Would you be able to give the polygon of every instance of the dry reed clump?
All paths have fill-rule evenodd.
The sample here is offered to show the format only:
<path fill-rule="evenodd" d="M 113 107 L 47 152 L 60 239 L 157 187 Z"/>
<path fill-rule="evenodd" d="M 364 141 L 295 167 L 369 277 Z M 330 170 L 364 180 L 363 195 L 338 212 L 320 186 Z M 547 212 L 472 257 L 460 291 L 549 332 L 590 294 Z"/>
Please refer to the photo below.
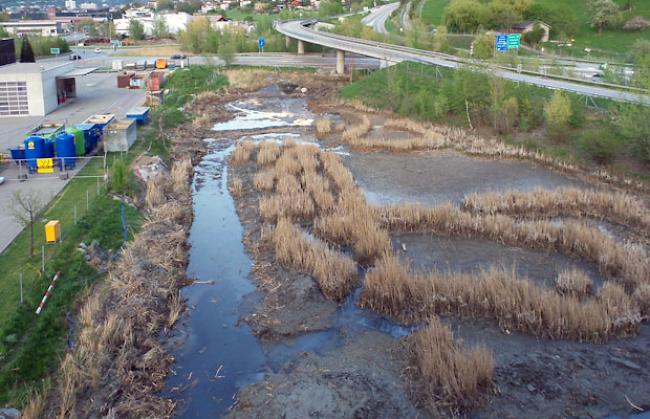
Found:
<path fill-rule="evenodd" d="M 343 132 L 345 129 L 345 123 L 341 121 L 342 122 L 337 123 L 334 127 L 334 131 L 337 132 Z"/>
<path fill-rule="evenodd" d="M 366 115 L 362 115 L 361 120 L 359 123 L 350 128 L 346 127 L 342 135 L 343 141 L 348 142 L 354 141 L 364 137 L 368 134 L 371 128 L 371 123 L 369 119 Z"/>
<path fill-rule="evenodd" d="M 495 363 L 492 353 L 486 348 L 480 345 L 466 350 L 454 341 L 453 332 L 438 319 L 434 317 L 429 320 L 428 326 L 413 334 L 408 340 L 411 353 L 414 377 L 414 392 L 417 398 L 423 399 L 433 413 L 439 413 L 441 407 L 454 411 L 475 408 L 485 399 L 487 393 L 493 386 Z"/>
<path fill-rule="evenodd" d="M 239 165 L 245 164 L 249 162 L 252 154 L 256 147 L 255 143 L 251 141 L 240 141 L 237 145 L 231 155 L 230 160 L 232 164 Z"/>
<path fill-rule="evenodd" d="M 308 193 L 302 192 L 295 192 L 286 195 L 276 194 L 261 198 L 259 202 L 259 208 L 261 216 L 268 221 L 275 221 L 279 218 L 284 217 L 304 220 L 313 218 L 316 210 L 313 200 Z"/>
<path fill-rule="evenodd" d="M 320 174 L 314 171 L 304 172 L 301 176 L 301 183 L 303 186 L 305 191 L 309 193 L 317 207 L 319 214 L 323 214 L 330 213 L 334 208 L 336 204 L 336 199 L 331 190 L 330 182 Z"/>
<path fill-rule="evenodd" d="M 173 187 L 175 193 L 181 195 L 188 194 L 189 192 L 190 185 L 188 181 L 191 175 L 193 169 L 192 163 L 190 158 L 185 158 L 179 161 L 175 161 L 172 167 L 171 174 L 173 181 Z"/>
<path fill-rule="evenodd" d="M 332 126 L 330 120 L 326 118 L 320 118 L 315 121 L 315 130 L 317 138 L 322 138 L 326 135 L 330 133 L 332 130 Z"/>
<path fill-rule="evenodd" d="M 418 134 L 423 135 L 431 130 L 430 126 L 409 119 L 403 118 L 389 118 L 385 120 L 384 125 L 385 128 L 394 129 L 404 130 L 413 132 Z"/>
<path fill-rule="evenodd" d="M 557 290 L 560 294 L 573 296 L 579 298 L 585 298 L 592 294 L 593 286 L 592 280 L 586 273 L 577 269 L 571 269 L 569 270 L 565 270 L 559 273 L 556 279 L 555 284 Z"/>
<path fill-rule="evenodd" d="M 242 180 L 238 177 L 233 176 L 231 179 L 229 190 L 234 197 L 238 197 L 242 196 L 243 192 L 243 184 Z"/>
<path fill-rule="evenodd" d="M 211 126 L 214 124 L 212 115 L 206 113 L 201 115 L 200 115 L 193 119 L 192 122 L 192 126 L 195 128 L 206 128 Z"/>
<path fill-rule="evenodd" d="M 586 216 L 604 220 L 632 227 L 638 227 L 644 235 L 648 235 L 650 231 L 650 210 L 640 199 L 628 194 L 617 192 L 610 192 L 566 187 L 553 190 L 548 190 L 539 188 L 530 192 L 519 192 L 472 194 L 466 197 L 462 203 L 463 208 L 475 212 L 490 214 L 504 214 L 516 216 L 542 216 L 546 217 L 569 216 L 581 217 Z"/>
<path fill-rule="evenodd" d="M 351 258 L 339 252 L 332 250 L 324 243 L 313 237 L 307 237 L 303 231 L 284 218 L 278 220 L 273 239 L 277 259 L 285 266 L 308 273 L 316 279 L 323 293 L 328 297 L 338 301 L 345 297 L 357 284 L 357 266 Z"/>
<path fill-rule="evenodd" d="M 438 134 L 433 132 L 427 132 L 424 136 L 405 139 L 387 140 L 389 139 L 371 139 L 363 137 L 356 137 L 348 138 L 347 142 L 353 150 L 368 151 L 377 150 L 395 152 L 407 152 L 423 150 L 431 150 L 443 148 L 447 145 L 446 139 Z"/>
<path fill-rule="evenodd" d="M 519 330 L 536 336 L 557 339 L 563 338 L 597 342 L 604 341 L 615 335 L 637 333 L 641 319 L 638 309 L 630 297 L 620 287 L 599 293 L 598 299 L 581 301 L 576 297 L 559 295 L 552 290 L 540 288 L 528 280 L 518 278 L 514 270 L 491 269 L 472 275 L 468 274 L 431 272 L 427 274 L 414 272 L 399 261 L 397 257 L 387 255 L 377 262 L 374 269 L 366 275 L 360 305 L 386 314 L 405 322 L 417 322 L 439 313 L 472 317 L 481 317 L 496 320 L 502 328 Z"/>
<path fill-rule="evenodd" d="M 640 309 L 641 313 L 646 319 L 650 317 L 650 284 L 643 284 L 638 287 L 634 293 L 633 297 L 637 303 Z"/>
<path fill-rule="evenodd" d="M 147 180 L 146 186 L 146 190 L 145 201 L 148 208 L 151 209 L 157 207 L 163 203 L 166 199 L 165 192 L 163 184 L 163 175 L 157 175 L 159 176 L 152 177 Z"/>
<path fill-rule="evenodd" d="M 259 172 L 255 174 L 253 181 L 254 186 L 257 191 L 271 192 L 273 190 L 275 183 L 275 170 L 264 170 L 266 171 Z"/>
<path fill-rule="evenodd" d="M 274 163 L 281 154 L 281 150 L 280 145 L 273 141 L 265 141 L 260 144 L 256 159 L 257 164 L 264 166 Z"/>
<path fill-rule="evenodd" d="M 431 231 L 437 234 L 475 238 L 479 237 L 510 245 L 521 245 L 535 249 L 556 250 L 569 255 L 574 255 L 596 263 L 603 274 L 625 285 L 629 292 L 633 292 L 638 285 L 650 282 L 650 260 L 644 249 L 639 246 L 621 245 L 605 235 L 596 228 L 577 222 L 569 221 L 559 225 L 546 221 L 529 221 L 519 222 L 511 217 L 498 214 L 494 215 L 478 215 L 465 212 L 448 203 L 434 207 L 428 207 L 410 204 L 378 208 L 378 213 L 385 226 L 392 230 L 417 231 Z"/>

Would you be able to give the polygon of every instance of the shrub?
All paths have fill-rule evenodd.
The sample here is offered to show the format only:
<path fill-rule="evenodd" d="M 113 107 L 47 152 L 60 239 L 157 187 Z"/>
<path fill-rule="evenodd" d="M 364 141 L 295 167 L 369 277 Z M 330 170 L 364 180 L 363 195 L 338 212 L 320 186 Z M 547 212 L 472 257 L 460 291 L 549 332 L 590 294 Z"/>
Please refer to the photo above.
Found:
<path fill-rule="evenodd" d="M 128 171 L 127 167 L 125 163 L 122 159 L 119 159 L 114 161 L 111 167 L 111 179 L 110 186 L 112 191 L 118 194 L 123 194 L 127 191 L 128 185 Z"/>
<path fill-rule="evenodd" d="M 650 21 L 647 20 L 640 16 L 636 16 L 625 23 L 623 29 L 627 31 L 642 31 L 650 26 Z"/>
<path fill-rule="evenodd" d="M 621 150 L 621 143 L 615 135 L 610 132 L 600 129 L 602 130 L 591 130 L 586 132 L 578 138 L 576 144 L 581 151 L 588 157 L 599 164 L 609 164 L 615 159 Z"/>
<path fill-rule="evenodd" d="M 567 95 L 561 91 L 556 90 L 551 98 L 544 107 L 544 115 L 546 120 L 548 135 L 556 139 L 564 138 L 572 116 L 572 109 L 571 102 Z"/>

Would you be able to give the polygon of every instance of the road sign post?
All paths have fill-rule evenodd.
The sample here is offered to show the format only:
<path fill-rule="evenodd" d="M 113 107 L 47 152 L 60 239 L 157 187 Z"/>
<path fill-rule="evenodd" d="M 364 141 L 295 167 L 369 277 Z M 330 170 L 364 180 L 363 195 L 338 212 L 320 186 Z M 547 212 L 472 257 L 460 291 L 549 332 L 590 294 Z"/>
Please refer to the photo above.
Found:
<path fill-rule="evenodd" d="M 521 42 L 521 36 L 518 32 L 514 34 L 509 34 L 507 37 L 507 46 L 508 50 L 512 49 L 516 49 L 518 54 Z"/>
<path fill-rule="evenodd" d="M 508 49 L 508 35 L 502 34 L 498 34 L 496 35 L 495 46 L 496 46 L 495 51 L 507 51 Z"/>
<path fill-rule="evenodd" d="M 258 49 L 260 54 L 263 53 L 264 48 L 265 44 L 265 38 L 262 36 L 261 35 L 258 39 Z"/>
<path fill-rule="evenodd" d="M 53 55 L 60 55 L 60 48 L 50 48 L 50 54 Z"/>

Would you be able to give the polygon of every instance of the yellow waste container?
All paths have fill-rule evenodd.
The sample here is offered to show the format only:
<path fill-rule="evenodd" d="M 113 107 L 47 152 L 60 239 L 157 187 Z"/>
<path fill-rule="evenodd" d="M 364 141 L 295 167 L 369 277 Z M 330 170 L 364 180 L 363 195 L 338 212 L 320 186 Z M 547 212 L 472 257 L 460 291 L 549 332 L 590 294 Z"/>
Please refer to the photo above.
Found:
<path fill-rule="evenodd" d="M 54 243 L 60 240 L 61 233 L 60 222 L 57 220 L 50 220 L 45 226 L 45 237 L 47 243 Z"/>

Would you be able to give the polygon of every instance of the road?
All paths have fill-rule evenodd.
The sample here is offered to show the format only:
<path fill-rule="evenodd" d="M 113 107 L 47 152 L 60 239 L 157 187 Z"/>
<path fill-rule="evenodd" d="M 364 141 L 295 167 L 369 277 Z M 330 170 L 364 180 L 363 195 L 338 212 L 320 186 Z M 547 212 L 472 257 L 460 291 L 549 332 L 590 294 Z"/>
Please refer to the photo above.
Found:
<path fill-rule="evenodd" d="M 412 28 L 410 16 L 410 10 L 412 6 L 412 1 L 408 1 L 402 9 L 400 17 L 401 25 L 404 31 L 410 31 Z"/>
<path fill-rule="evenodd" d="M 386 20 L 390 18 L 391 14 L 398 8 L 400 4 L 399 2 L 395 2 L 376 7 L 372 9 L 370 13 L 361 20 L 362 23 L 373 28 L 374 31 L 380 33 L 385 34 L 389 34 L 385 26 Z"/>
<path fill-rule="evenodd" d="M 482 62 L 472 61 L 449 55 L 395 45 L 353 38 L 326 32 L 318 32 L 311 29 L 306 26 L 313 24 L 314 20 L 295 20 L 291 21 L 276 22 L 274 28 L 281 33 L 292 38 L 319 45 L 379 59 L 388 64 L 410 61 L 454 69 L 474 64 L 483 64 Z M 608 99 L 622 102 L 641 103 L 650 105 L 650 97 L 633 91 L 620 90 L 606 86 L 582 83 L 558 77 L 547 76 L 532 72 L 522 72 L 501 68 L 496 68 L 493 74 L 507 80 L 525 83 L 551 89 L 563 90 L 591 97 Z"/>

